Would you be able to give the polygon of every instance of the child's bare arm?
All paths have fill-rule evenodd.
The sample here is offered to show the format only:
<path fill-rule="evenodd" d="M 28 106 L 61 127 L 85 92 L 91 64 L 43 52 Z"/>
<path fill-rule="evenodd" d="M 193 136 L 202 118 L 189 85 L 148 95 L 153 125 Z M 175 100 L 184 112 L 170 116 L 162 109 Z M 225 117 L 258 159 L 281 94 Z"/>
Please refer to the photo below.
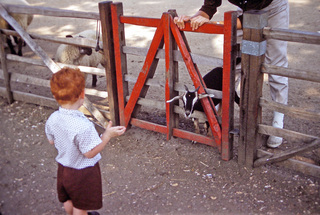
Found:
<path fill-rule="evenodd" d="M 94 157 L 104 149 L 105 145 L 109 142 L 112 137 L 120 136 L 121 135 L 125 132 L 126 128 L 123 126 L 116 126 L 112 127 L 112 122 L 110 121 L 105 131 L 102 135 L 101 138 L 102 142 L 94 148 L 88 152 L 83 155 L 88 158 L 92 158 Z"/>

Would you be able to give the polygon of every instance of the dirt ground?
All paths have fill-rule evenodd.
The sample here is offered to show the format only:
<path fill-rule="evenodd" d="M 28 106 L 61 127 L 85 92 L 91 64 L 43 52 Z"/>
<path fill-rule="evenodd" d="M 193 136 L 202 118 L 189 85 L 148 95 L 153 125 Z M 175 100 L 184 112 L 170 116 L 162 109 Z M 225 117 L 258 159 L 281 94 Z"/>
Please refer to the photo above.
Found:
<path fill-rule="evenodd" d="M 201 144 L 193 144 L 185 139 L 175 138 L 167 141 L 165 135 L 133 127 L 122 136 L 111 140 L 102 153 L 101 167 L 103 182 L 103 195 L 104 205 L 99 214 L 310 214 L 320 214 L 320 179 L 272 165 L 267 165 L 251 170 L 239 168 L 237 162 L 237 137 L 235 141 L 234 158 L 228 162 L 222 161 L 217 149 Z M 47 142 L 44 131 L 45 122 L 54 109 L 21 102 L 7 103 L 6 99 L 0 97 L 0 215 L 18 214 L 64 214 L 64 209 L 57 199 L 56 188 L 56 149 Z M 173 1 L 165 0 L 134 1 L 123 0 L 124 15 L 160 18 L 161 14 L 169 9 L 177 9 L 178 14 L 194 14 L 204 1 L 182 0 Z M 63 36 L 79 32 L 88 28 L 95 29 L 96 21 L 77 20 L 36 16 L 28 31 L 32 33 Z M 290 28 L 309 31 L 320 31 L 320 2 L 307 0 L 290 0 Z M 317 84 L 290 79 L 290 91 L 289 104 L 319 112 L 320 88 Z M 300 69 L 318 71 L 320 46 L 289 43 L 289 67 Z M 192 51 L 196 53 L 222 57 L 222 36 L 192 34 L 188 32 L 187 37 Z M 28 0 L 33 5 L 94 12 L 98 11 L 97 1 Z M 127 46 L 145 47 L 150 43 L 154 30 L 138 27 L 126 26 Z M 317 136 L 320 135 L 320 122 L 303 121 L 285 117 L 285 128 Z M 10 70 L 26 74 L 35 74 L 49 79 L 51 74 L 47 69 L 13 62 L 9 64 Z M 143 59 L 131 56 L 128 60 L 128 74 L 137 74 L 143 63 Z M 165 120 L 162 113 L 142 111 L 142 116 L 160 122 Z M 39 41 L 40 45 L 52 58 L 58 45 Z M 214 20 L 222 20 L 224 11 L 236 9 L 225 0 Z M 24 85 L 27 93 L 36 91 L 41 95 L 48 95 L 48 91 Z M 319 165 L 320 157 L 316 150 L 305 155 Z M 272 119 L 270 111 L 264 110 L 263 121 L 268 125 Z M 99 77 L 98 89 L 106 89 L 105 80 Z M 24 48 L 24 56 L 35 57 L 28 47 Z M 157 90 L 150 89 L 150 98 L 159 98 Z M 285 141 L 280 148 L 284 149 L 296 146 Z M 159 65 L 156 76 L 162 77 L 163 65 Z M 180 75 L 181 81 L 188 83 L 187 75 Z M 210 68 L 204 66 L 199 68 L 203 74 Z M 239 115 L 236 106 L 235 117 L 237 126 Z M 268 96 L 268 87 L 266 81 L 264 93 Z M 184 65 L 179 65 L 179 71 L 184 69 Z"/>

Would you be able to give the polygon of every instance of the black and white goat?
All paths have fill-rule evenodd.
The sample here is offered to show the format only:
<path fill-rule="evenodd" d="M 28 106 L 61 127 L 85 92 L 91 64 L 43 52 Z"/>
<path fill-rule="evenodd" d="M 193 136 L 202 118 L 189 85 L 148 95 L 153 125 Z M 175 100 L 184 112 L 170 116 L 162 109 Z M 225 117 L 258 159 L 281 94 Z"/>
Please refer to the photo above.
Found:
<path fill-rule="evenodd" d="M 184 109 L 185 115 L 186 118 L 190 118 L 194 111 L 195 110 L 199 111 L 204 112 L 204 110 L 200 101 L 200 99 L 207 97 L 211 97 L 216 109 L 217 109 L 218 113 L 220 108 L 221 99 L 216 98 L 215 99 L 213 94 L 200 94 L 197 92 L 199 88 L 199 87 L 193 91 L 189 90 L 185 84 L 185 87 L 186 91 L 184 94 L 175 97 L 170 100 L 166 102 L 169 103 L 173 101 L 181 99 L 183 102 Z M 223 79 L 223 69 L 222 67 L 218 67 L 213 69 L 204 76 L 203 79 L 207 88 L 222 91 Z M 239 106 L 240 99 L 235 90 L 235 101 Z M 195 124 L 196 132 L 199 133 L 199 128 L 198 121 L 195 121 Z M 237 58 L 237 64 L 240 64 L 241 60 L 241 58 Z M 208 130 L 209 126 L 208 128 L 207 126 L 207 132 Z M 207 123 L 206 124 L 208 127 Z"/>

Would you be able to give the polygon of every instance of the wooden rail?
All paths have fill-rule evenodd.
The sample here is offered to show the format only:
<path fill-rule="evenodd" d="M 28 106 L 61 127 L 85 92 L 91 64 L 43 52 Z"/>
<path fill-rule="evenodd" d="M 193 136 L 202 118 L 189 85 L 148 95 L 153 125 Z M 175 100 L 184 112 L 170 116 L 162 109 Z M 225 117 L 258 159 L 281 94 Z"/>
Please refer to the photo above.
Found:
<path fill-rule="evenodd" d="M 267 15 L 262 11 L 251 11 L 244 14 L 244 40 L 253 45 L 250 50 L 243 50 L 242 59 L 242 71 L 243 69 L 240 120 L 240 129 L 239 157 L 238 161 L 241 166 L 252 167 L 257 167 L 269 163 L 275 163 L 280 162 L 279 165 L 283 165 L 301 172 L 315 176 L 320 177 L 320 166 L 314 165 L 292 159 L 293 156 L 312 150 L 316 149 L 320 147 L 320 138 L 318 137 L 284 129 L 276 128 L 262 124 L 262 108 L 266 108 L 283 113 L 287 116 L 298 119 L 302 119 L 310 121 L 320 122 L 320 112 L 308 111 L 304 109 L 281 104 L 262 98 L 263 73 L 277 75 L 318 83 L 320 83 L 320 75 L 318 71 L 308 71 L 279 67 L 263 63 L 265 51 L 264 46 L 266 43 L 265 39 L 277 39 L 287 41 L 320 45 L 320 34 L 317 33 L 283 29 L 272 29 L 266 26 Z M 263 145 L 263 139 L 262 135 L 271 136 L 276 136 L 284 138 L 289 142 L 294 143 L 304 143 L 304 145 L 297 147 L 275 154 L 264 151 L 261 149 L 257 149 L 257 145 Z M 253 19 L 257 22 L 252 27 Z"/>
<path fill-rule="evenodd" d="M 89 39 L 75 38 L 69 39 L 63 38 L 56 38 L 51 36 L 31 35 L 27 34 L 9 14 L 10 13 L 15 13 L 36 14 L 63 17 L 73 17 L 95 19 L 99 19 L 99 14 L 88 13 L 84 12 L 70 11 L 51 8 L 14 5 L 6 5 L 0 4 L 0 10 L 1 16 L 17 31 L 11 31 L 4 29 L 1 30 L 1 37 L 3 42 L 1 44 L 1 56 L 2 68 L 1 75 L 5 81 L 5 92 L 1 87 L 0 93 L 8 98 L 9 104 L 15 99 L 43 105 L 53 106 L 51 97 L 48 99 L 42 96 L 34 95 L 30 95 L 30 93 L 11 91 L 11 86 L 10 82 L 14 81 L 22 83 L 33 84 L 48 87 L 45 80 L 40 80 L 39 78 L 31 77 L 24 77 L 24 76 L 8 72 L 6 60 L 13 60 L 36 65 L 46 66 L 53 72 L 58 71 L 63 66 L 67 66 L 64 64 L 57 64 L 49 58 L 42 48 L 35 43 L 33 39 L 38 39 L 53 42 L 63 43 L 94 48 L 96 46 L 95 41 Z M 12 55 L 6 55 L 3 48 L 4 46 L 4 35 L 21 36 L 29 46 L 36 54 L 40 56 L 41 62 L 33 59 L 28 59 Z M 104 126 L 106 120 L 104 115 L 86 98 L 84 104 L 84 105 L 95 118 Z M 81 68 L 88 73 L 105 76 L 105 72 L 94 68 Z M 96 93 L 96 95 L 100 95 L 103 93 Z M 75 67 L 72 65 L 66 65 L 68 66 Z"/>

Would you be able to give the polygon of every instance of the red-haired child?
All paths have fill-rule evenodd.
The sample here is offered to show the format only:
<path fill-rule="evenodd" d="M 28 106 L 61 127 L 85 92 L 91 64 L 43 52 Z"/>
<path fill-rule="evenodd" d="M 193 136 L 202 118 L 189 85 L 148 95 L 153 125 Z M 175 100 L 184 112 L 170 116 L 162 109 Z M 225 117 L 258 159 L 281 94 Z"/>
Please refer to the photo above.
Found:
<path fill-rule="evenodd" d="M 92 214 L 100 214 L 97 212 L 86 212 L 89 210 L 97 210 L 102 208 L 102 188 L 100 167 L 98 162 L 101 158 L 100 153 L 112 137 L 122 135 L 126 129 L 122 126 L 113 126 L 111 121 L 100 138 L 94 126 L 78 109 L 83 104 L 85 95 L 85 79 L 83 73 L 78 69 L 69 68 L 65 67 L 53 75 L 50 81 L 51 92 L 60 106 L 58 110 L 51 114 L 46 123 L 45 130 L 49 142 L 54 145 L 58 152 L 56 159 L 58 163 L 57 180 L 57 188 L 59 201 L 63 203 L 66 213 L 75 215 Z"/>

